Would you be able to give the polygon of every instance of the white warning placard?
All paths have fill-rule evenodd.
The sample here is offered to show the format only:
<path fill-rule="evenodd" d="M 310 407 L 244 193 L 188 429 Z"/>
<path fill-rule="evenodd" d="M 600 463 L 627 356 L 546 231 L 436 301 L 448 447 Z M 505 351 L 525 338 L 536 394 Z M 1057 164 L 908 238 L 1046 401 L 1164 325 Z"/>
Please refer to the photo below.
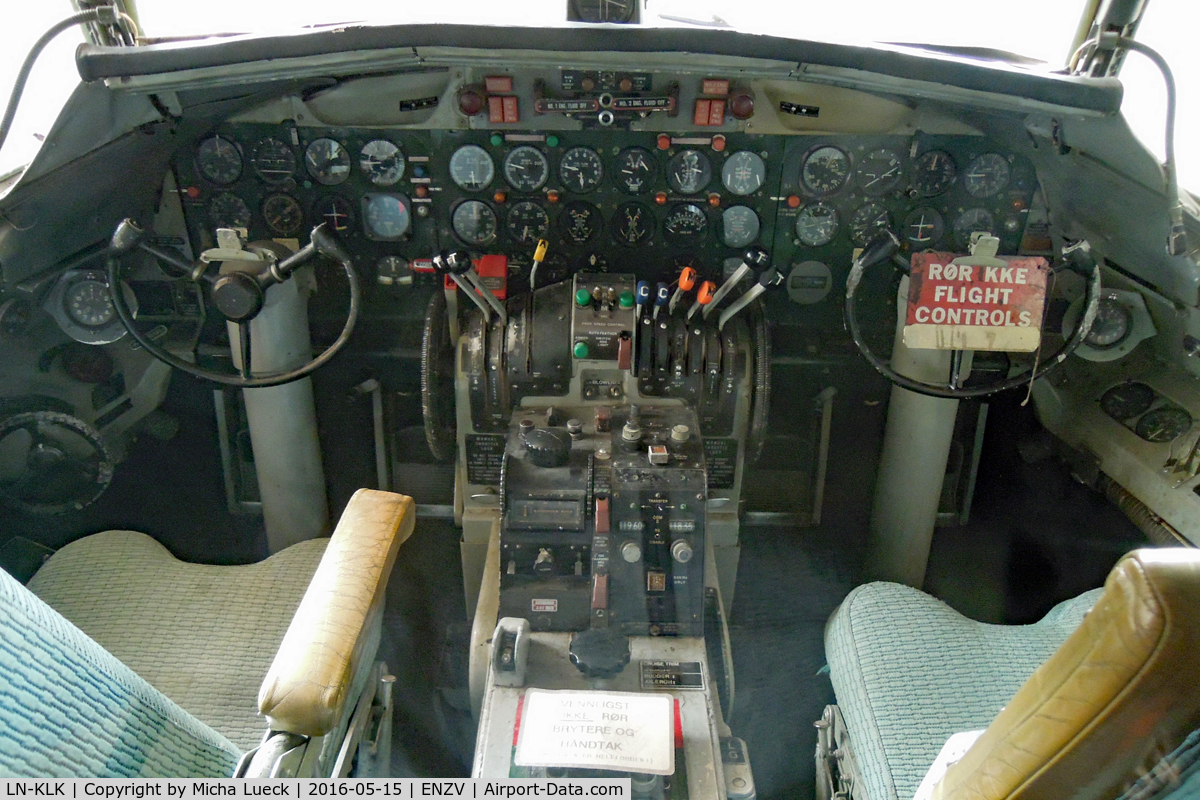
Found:
<path fill-rule="evenodd" d="M 519 728 L 514 762 L 519 766 L 582 767 L 666 775 L 674 774 L 674 725 L 673 698 L 666 694 L 583 691 L 556 691 L 529 689 L 525 694 L 518 722 Z"/>

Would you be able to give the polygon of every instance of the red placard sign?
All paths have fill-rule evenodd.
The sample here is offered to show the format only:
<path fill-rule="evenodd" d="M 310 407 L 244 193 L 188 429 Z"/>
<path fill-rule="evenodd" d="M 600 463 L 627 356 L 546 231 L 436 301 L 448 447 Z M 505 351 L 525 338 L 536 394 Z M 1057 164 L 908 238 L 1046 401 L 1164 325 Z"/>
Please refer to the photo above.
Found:
<path fill-rule="evenodd" d="M 913 256 L 903 340 L 909 348 L 1030 352 L 1038 348 L 1045 301 L 1048 271 L 1048 261 L 1039 257 L 984 259 L 984 264 L 954 263 L 958 261 L 972 261 L 949 253 L 924 252 Z"/>

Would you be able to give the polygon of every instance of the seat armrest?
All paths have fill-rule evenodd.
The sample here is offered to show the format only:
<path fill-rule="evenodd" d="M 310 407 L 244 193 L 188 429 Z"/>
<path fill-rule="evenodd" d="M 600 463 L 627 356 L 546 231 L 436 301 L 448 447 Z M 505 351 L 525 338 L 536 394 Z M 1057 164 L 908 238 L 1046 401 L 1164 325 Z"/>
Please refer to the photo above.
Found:
<path fill-rule="evenodd" d="M 289 627 L 261 687 L 258 700 L 260 712 L 268 718 L 271 729 L 308 736 L 323 736 L 336 726 L 362 657 L 374 657 L 361 652 L 373 611 L 382 605 L 387 583 L 401 545 L 411 535 L 415 524 L 415 506 L 412 498 L 388 492 L 363 489 L 355 493 L 340 518 L 321 561 Z"/>

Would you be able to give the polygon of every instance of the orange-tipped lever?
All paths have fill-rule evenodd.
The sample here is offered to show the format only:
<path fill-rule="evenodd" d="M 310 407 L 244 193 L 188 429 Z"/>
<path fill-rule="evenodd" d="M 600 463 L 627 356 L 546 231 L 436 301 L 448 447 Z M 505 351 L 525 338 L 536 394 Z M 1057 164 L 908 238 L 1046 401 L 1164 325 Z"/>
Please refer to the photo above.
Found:
<path fill-rule="evenodd" d="M 689 320 L 702 308 L 706 306 L 713 301 L 714 295 L 717 287 L 715 283 L 711 281 L 704 281 L 700 286 L 697 292 L 696 300 L 688 311 L 687 318 Z"/>
<path fill-rule="evenodd" d="M 695 269 L 688 267 L 684 267 L 680 274 L 677 287 L 670 300 L 667 312 L 673 314 L 678 302 L 684 294 L 692 289 L 695 284 L 697 276 Z"/>

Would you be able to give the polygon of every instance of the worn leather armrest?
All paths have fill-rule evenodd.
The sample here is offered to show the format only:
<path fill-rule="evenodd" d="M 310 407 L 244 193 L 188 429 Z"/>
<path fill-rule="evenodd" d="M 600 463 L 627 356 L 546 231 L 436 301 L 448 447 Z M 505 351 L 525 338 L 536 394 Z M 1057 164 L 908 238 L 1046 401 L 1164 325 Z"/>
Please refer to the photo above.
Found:
<path fill-rule="evenodd" d="M 337 723 L 360 658 L 362 642 L 373 608 L 382 603 L 388 579 L 401 545 L 411 535 L 415 524 L 415 506 L 412 498 L 388 492 L 363 489 L 355 493 L 343 513 L 261 687 L 258 700 L 260 712 L 268 718 L 271 729 L 309 736 L 320 736 L 330 731 Z"/>

